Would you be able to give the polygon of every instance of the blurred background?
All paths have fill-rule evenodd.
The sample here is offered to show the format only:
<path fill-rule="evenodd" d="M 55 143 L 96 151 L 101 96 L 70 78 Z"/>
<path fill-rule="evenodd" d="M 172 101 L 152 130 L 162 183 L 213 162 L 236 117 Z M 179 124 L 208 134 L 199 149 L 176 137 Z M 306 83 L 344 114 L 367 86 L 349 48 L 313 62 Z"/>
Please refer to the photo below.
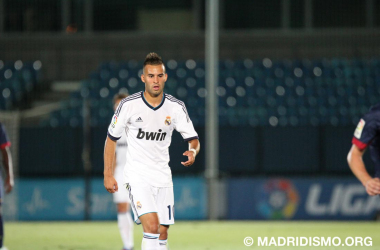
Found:
<path fill-rule="evenodd" d="M 103 187 L 103 150 L 107 128 L 112 116 L 112 97 L 119 92 L 133 93 L 145 89 L 140 77 L 143 59 L 151 51 L 157 52 L 164 60 L 169 78 L 164 91 L 184 101 L 201 141 L 202 149 L 194 166 L 185 169 L 180 163 L 187 146 L 178 133 L 173 134 L 170 165 L 174 176 L 176 219 L 191 220 L 217 219 L 236 220 L 256 219 L 317 220 L 373 220 L 380 207 L 379 197 L 368 197 L 362 185 L 352 176 L 346 160 L 354 130 L 362 115 L 380 100 L 380 0 L 374 0 L 220 0 L 215 8 L 217 19 L 212 20 L 218 27 L 216 80 L 213 90 L 206 85 L 207 66 L 206 36 L 209 14 L 205 0 L 174 0 L 162 1 L 112 0 L 0 0 L 0 121 L 5 125 L 11 141 L 16 179 L 15 190 L 5 198 L 4 214 L 8 220 L 107 220 L 116 218 L 116 210 L 110 194 Z M 209 166 L 207 148 L 212 148 L 212 140 L 206 140 L 208 117 L 214 114 L 217 119 L 214 131 L 217 137 L 215 166 Z M 205 109 L 211 90 L 216 92 L 217 108 Z M 369 172 L 373 170 L 367 152 L 366 162 Z"/>

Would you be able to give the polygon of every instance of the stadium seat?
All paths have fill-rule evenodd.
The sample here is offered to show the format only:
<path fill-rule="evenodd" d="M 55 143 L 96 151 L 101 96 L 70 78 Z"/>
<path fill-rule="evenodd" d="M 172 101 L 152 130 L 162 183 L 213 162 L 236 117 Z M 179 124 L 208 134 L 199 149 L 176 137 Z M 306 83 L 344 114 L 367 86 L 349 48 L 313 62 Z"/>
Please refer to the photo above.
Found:
<path fill-rule="evenodd" d="M 221 60 L 219 66 L 219 85 L 216 90 L 219 101 L 219 126 L 293 126 L 348 125 L 356 122 L 363 113 L 372 105 L 380 100 L 377 96 L 380 92 L 380 59 L 343 58 L 319 59 L 274 60 L 269 58 L 258 60 L 246 59 L 239 60 Z M 88 80 L 83 81 L 81 90 L 71 95 L 68 108 L 70 115 L 65 110 L 60 117 L 52 113 L 50 121 L 43 124 L 73 126 L 79 126 L 81 114 L 77 112 L 82 98 L 88 95 L 91 100 L 91 125 L 96 126 L 107 125 L 112 114 L 112 98 L 114 94 L 121 90 L 133 93 L 145 89 L 139 78 L 141 71 L 141 62 L 131 60 L 124 62 L 104 62 L 100 64 L 97 70 L 89 74 Z M 169 59 L 166 66 L 169 77 L 164 91 L 184 101 L 194 122 L 198 126 L 204 126 L 205 120 L 205 108 L 207 93 L 205 82 L 205 62 L 200 60 L 179 60 Z M 31 71 L 32 66 L 24 64 L 6 63 L 0 64 L 0 79 L 12 78 L 12 83 L 0 81 L 0 90 L 13 102 L 17 102 L 19 95 L 29 90 L 37 71 Z M 4 100 L 0 104 L 1 109 L 8 105 Z"/>

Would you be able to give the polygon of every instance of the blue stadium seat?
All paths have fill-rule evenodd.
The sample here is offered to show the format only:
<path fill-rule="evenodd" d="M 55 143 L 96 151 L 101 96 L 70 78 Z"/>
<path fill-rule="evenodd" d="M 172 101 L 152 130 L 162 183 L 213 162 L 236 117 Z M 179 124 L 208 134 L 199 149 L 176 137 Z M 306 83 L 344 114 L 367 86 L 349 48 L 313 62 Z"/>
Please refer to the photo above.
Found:
<path fill-rule="evenodd" d="M 220 111 L 219 116 L 221 126 L 294 126 L 347 125 L 355 121 L 372 105 L 379 101 L 380 87 L 380 59 L 343 58 L 319 59 L 273 60 L 268 57 L 261 60 L 245 59 L 241 60 L 221 60 L 219 66 L 219 84 L 217 91 Z M 88 79 L 83 82 L 81 91 L 73 94 L 70 99 L 69 109 L 76 108 L 78 100 L 88 95 L 91 99 L 91 110 L 97 114 L 91 121 L 92 126 L 106 125 L 109 121 L 109 116 L 112 111 L 112 96 L 123 88 L 132 93 L 145 89 L 139 78 L 142 62 L 128 61 L 119 63 L 115 62 L 105 62 L 98 66 L 98 70 L 90 74 Z M 186 60 L 178 61 L 171 59 L 165 64 L 169 78 L 166 84 L 165 92 L 174 95 L 185 102 L 195 124 L 203 127 L 205 120 L 204 112 L 207 95 L 205 83 L 205 61 Z M 31 67 L 25 64 L 20 68 L 21 63 L 0 63 L 0 78 L 12 78 L 13 85 L 9 87 L 9 82 L 0 82 L 0 91 L 5 90 L 8 100 L 17 101 L 22 95 L 18 94 L 30 90 L 35 81 L 29 80 L 34 77 L 35 71 L 30 71 Z M 69 120 L 62 123 L 71 126 L 76 126 L 80 124 L 76 113 Z M 55 120 L 61 122 L 62 117 L 53 116 L 53 125 Z M 6 106 L 3 100 L 0 104 L 0 109 Z M 64 118 L 69 119 L 64 111 Z"/>

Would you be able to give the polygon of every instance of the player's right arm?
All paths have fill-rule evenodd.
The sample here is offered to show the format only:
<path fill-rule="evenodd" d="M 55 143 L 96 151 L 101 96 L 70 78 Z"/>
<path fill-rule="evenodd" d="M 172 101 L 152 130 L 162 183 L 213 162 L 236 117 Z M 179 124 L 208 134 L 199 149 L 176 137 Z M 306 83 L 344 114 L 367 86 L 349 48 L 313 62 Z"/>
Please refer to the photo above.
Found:
<path fill-rule="evenodd" d="M 116 141 L 114 141 L 107 136 L 105 144 L 104 153 L 104 185 L 107 191 L 111 193 L 118 191 L 118 185 L 113 175 L 114 169 L 115 154 L 116 146 Z"/>
<path fill-rule="evenodd" d="M 363 161 L 363 156 L 365 152 L 365 149 L 361 150 L 359 147 L 354 144 L 353 144 L 349 152 L 347 159 L 350 168 L 354 174 L 361 182 L 365 187 L 368 194 L 372 196 L 375 195 L 380 194 L 380 179 L 378 178 L 372 178 L 367 171 L 365 167 L 365 165 Z"/>
<path fill-rule="evenodd" d="M 120 102 L 118 107 L 116 108 L 115 113 L 108 128 L 107 138 L 106 139 L 104 151 L 104 185 L 107 191 L 111 193 L 118 191 L 118 186 L 113 174 L 114 174 L 114 163 L 115 159 L 116 143 L 121 137 L 123 132 L 125 131 L 127 118 L 126 109 L 126 98 Z"/>

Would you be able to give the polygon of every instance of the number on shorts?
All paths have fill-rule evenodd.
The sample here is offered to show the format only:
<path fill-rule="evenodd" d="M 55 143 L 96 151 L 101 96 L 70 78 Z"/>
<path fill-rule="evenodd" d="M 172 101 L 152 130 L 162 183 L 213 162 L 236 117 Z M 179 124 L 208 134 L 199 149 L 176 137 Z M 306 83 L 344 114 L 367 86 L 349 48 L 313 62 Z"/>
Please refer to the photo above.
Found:
<path fill-rule="evenodd" d="M 169 220 L 171 220 L 171 206 L 169 206 L 171 205 L 167 206 L 169 211 Z"/>

